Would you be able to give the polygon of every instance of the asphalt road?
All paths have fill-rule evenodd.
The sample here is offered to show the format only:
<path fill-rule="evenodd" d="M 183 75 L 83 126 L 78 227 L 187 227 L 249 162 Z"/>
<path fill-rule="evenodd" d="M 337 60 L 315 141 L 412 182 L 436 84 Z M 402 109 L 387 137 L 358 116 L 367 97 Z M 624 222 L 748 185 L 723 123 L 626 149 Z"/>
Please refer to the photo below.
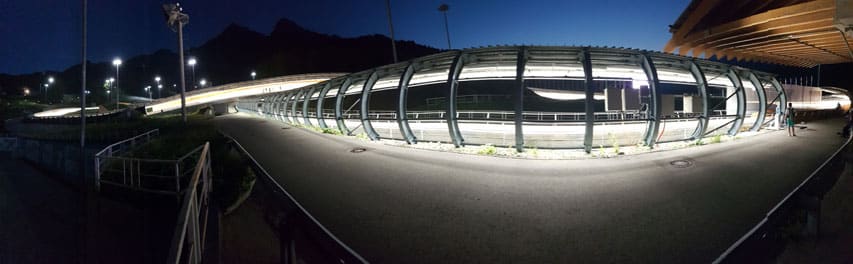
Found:
<path fill-rule="evenodd" d="M 496 262 L 533 262 L 537 263 L 598 262 L 690 263 L 710 262 L 761 219 L 764 214 L 844 142 L 835 133 L 840 127 L 840 120 L 811 123 L 795 137 L 788 137 L 783 131 L 712 145 L 608 159 L 586 160 L 521 160 L 401 148 L 289 127 L 281 123 L 240 114 L 215 118 L 217 126 L 240 142 L 276 179 L 322 223 L 352 248 L 373 263 Z M 671 167 L 670 161 L 692 159 L 693 166 L 682 168 Z M 348 151 L 357 146 L 367 147 L 368 151 L 357 154 Z"/>

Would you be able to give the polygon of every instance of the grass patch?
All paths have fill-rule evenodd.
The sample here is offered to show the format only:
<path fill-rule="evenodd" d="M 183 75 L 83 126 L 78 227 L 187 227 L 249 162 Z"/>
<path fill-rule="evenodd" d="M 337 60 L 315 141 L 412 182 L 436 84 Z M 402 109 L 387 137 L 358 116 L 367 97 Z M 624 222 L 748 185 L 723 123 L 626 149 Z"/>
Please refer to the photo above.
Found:
<path fill-rule="evenodd" d="M 482 155 L 486 155 L 493 156 L 497 154 L 497 148 L 493 145 L 489 144 L 485 144 L 481 149 L 477 151 L 477 154 Z"/>

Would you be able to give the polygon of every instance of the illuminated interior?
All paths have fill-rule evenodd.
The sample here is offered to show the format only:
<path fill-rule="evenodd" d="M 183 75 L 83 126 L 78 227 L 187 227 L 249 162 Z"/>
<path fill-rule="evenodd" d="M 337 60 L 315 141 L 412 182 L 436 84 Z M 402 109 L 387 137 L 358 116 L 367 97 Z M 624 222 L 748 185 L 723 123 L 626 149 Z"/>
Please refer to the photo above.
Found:
<path fill-rule="evenodd" d="M 850 98 L 840 90 L 783 87 L 770 74 L 710 61 L 648 51 L 615 48 L 508 46 L 451 51 L 321 81 L 298 88 L 239 98 L 238 111 L 255 113 L 282 121 L 340 130 L 343 134 L 364 136 L 373 140 L 386 139 L 403 140 L 413 144 L 420 142 L 443 142 L 458 145 L 488 145 L 522 148 L 589 149 L 601 146 L 628 145 L 653 145 L 660 142 L 687 141 L 718 135 L 733 135 L 746 131 L 757 131 L 771 126 L 777 106 L 784 112 L 785 102 L 793 102 L 795 107 L 827 109 L 850 105 Z M 806 92 L 790 100 L 788 95 Z"/>

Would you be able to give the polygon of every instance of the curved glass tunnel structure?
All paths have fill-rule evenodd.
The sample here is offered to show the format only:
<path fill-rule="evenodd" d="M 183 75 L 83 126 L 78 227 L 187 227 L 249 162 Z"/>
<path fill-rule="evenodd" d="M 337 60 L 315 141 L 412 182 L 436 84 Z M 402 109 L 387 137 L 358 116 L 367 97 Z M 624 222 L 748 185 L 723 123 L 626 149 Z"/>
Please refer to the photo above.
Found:
<path fill-rule="evenodd" d="M 723 134 L 734 135 L 742 131 L 757 131 L 771 124 L 778 105 L 783 112 L 787 99 L 784 89 L 770 74 L 710 61 L 656 52 L 617 48 L 577 47 L 504 46 L 450 51 L 342 76 L 299 89 L 239 99 L 238 109 L 291 123 L 337 130 L 349 135 L 362 134 L 373 140 L 384 139 L 402 140 L 412 144 L 422 141 L 451 143 L 457 146 L 488 144 L 515 148 L 521 151 L 526 147 L 566 149 L 579 148 L 587 150 L 600 146 L 643 144 L 649 146 L 662 142 L 693 140 Z"/>

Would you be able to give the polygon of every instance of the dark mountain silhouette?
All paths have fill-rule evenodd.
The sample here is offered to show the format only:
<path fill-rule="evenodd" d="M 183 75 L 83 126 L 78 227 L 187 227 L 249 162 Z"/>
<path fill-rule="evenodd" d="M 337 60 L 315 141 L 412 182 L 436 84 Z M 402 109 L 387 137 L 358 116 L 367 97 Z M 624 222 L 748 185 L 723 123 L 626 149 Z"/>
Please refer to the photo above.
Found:
<path fill-rule="evenodd" d="M 266 35 L 234 23 L 227 26 L 221 33 L 199 46 L 187 50 L 184 56 L 197 58 L 198 64 L 195 69 L 196 84 L 202 77 L 215 85 L 247 80 L 254 69 L 260 78 L 314 72 L 355 72 L 392 63 L 390 39 L 381 35 L 372 35 L 353 38 L 345 38 L 310 31 L 287 19 L 280 19 L 270 34 Z M 179 78 L 177 53 L 164 49 L 150 54 L 135 56 L 124 61 L 120 69 L 120 86 L 122 94 L 145 96 L 144 87 L 148 85 L 155 86 L 153 76 L 158 75 L 163 79 L 162 96 L 174 94 L 173 84 L 177 84 Z M 79 93 L 80 67 L 79 63 L 61 72 L 41 72 L 19 75 L 0 74 L 0 89 L 9 94 L 20 94 L 25 86 L 37 95 L 41 83 L 49 76 L 56 77 L 54 93 L 62 92 L 72 94 Z M 90 62 L 87 67 L 87 86 L 92 92 L 92 98 L 100 104 L 106 99 L 104 80 L 114 76 L 115 69 L 110 62 Z M 398 57 L 402 61 L 435 53 L 440 50 L 408 41 L 397 41 Z M 192 68 L 186 67 L 187 82 L 192 81 Z"/>

